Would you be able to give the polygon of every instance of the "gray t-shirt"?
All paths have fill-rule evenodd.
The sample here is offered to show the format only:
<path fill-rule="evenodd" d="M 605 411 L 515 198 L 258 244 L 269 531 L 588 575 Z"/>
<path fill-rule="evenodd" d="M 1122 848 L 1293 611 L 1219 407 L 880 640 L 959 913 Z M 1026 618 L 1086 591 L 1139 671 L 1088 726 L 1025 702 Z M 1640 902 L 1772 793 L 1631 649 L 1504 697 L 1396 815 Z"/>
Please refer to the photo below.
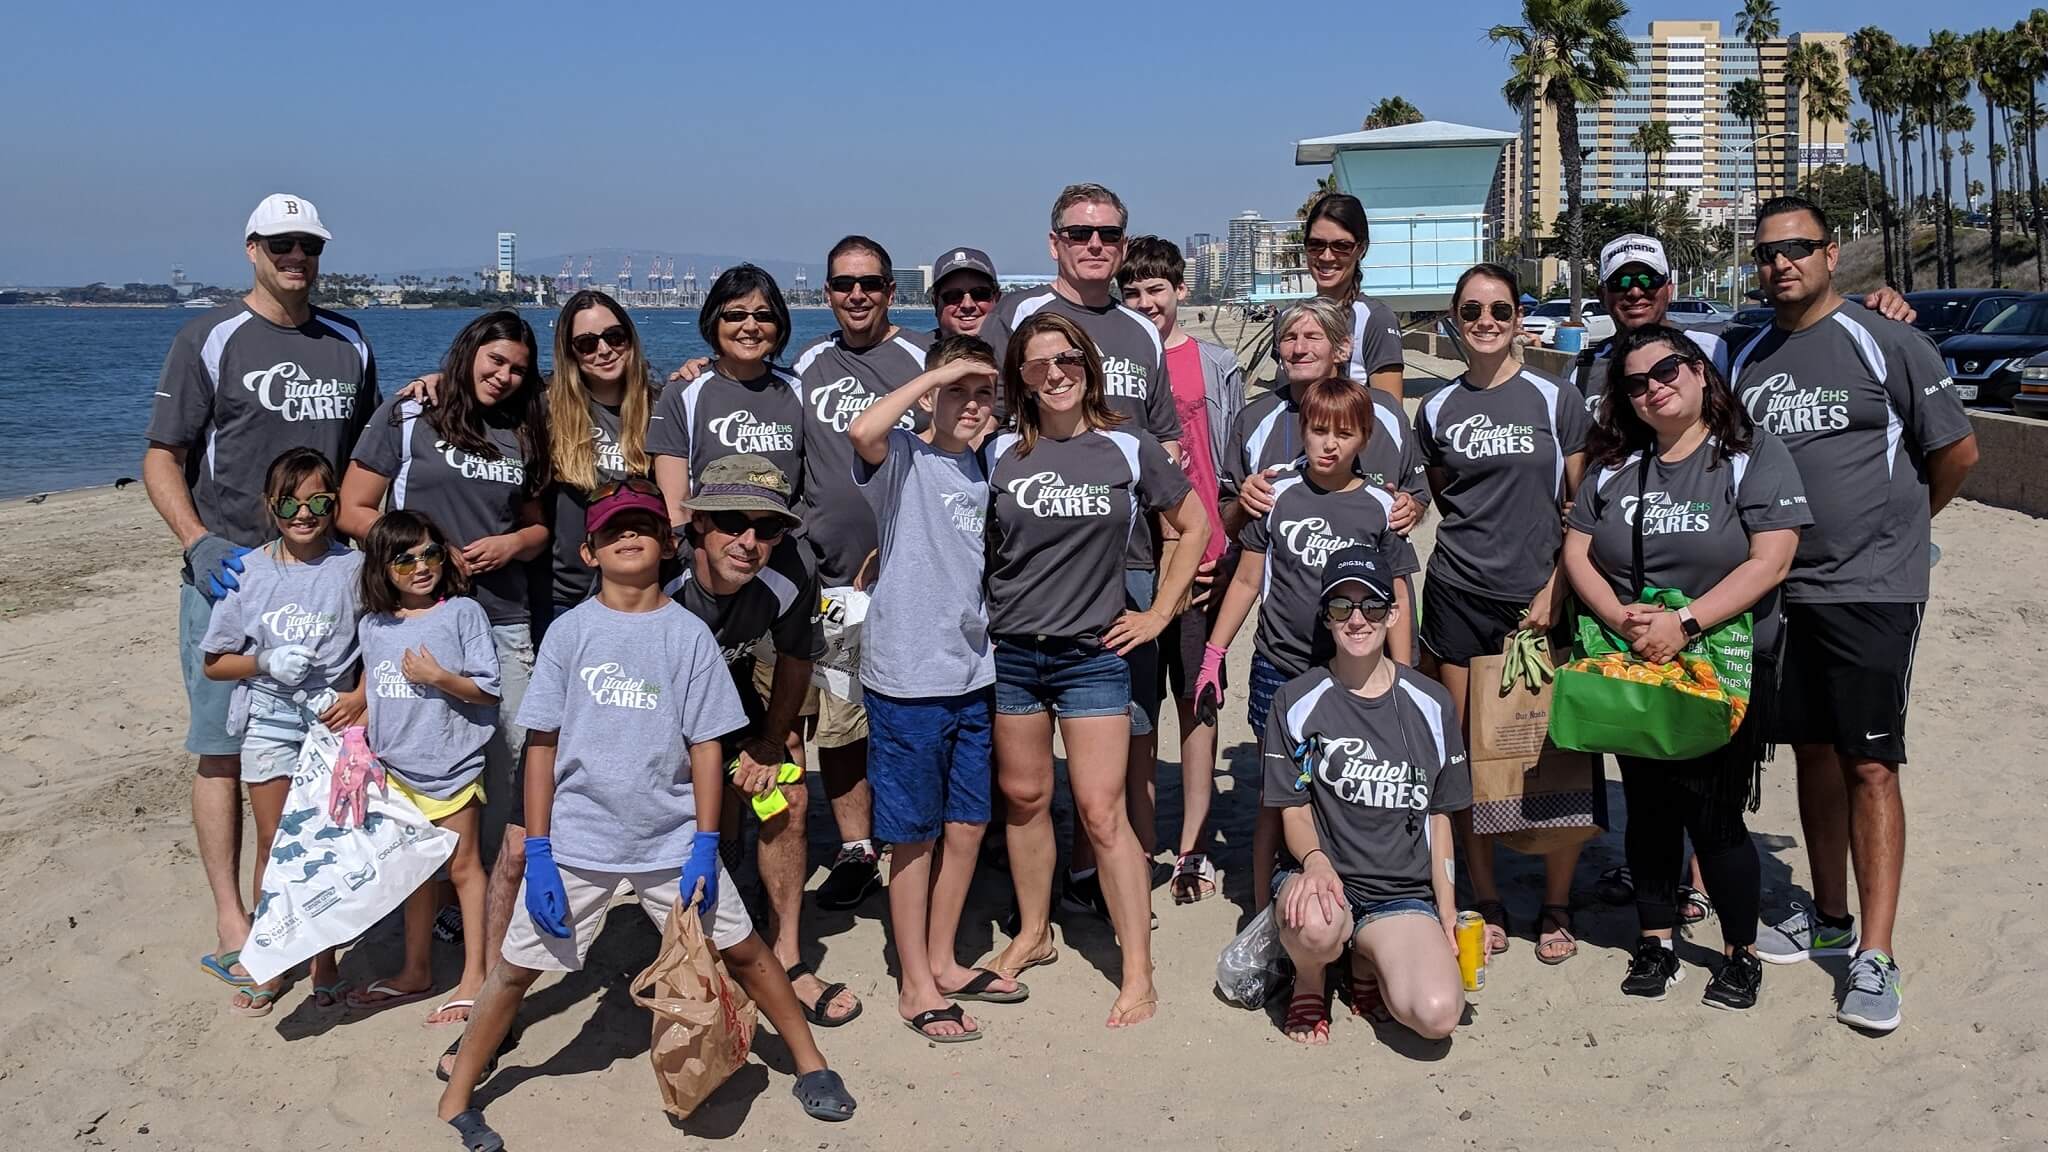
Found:
<path fill-rule="evenodd" d="M 559 732 L 549 833 L 556 861 L 569 866 L 611 872 L 638 872 L 677 869 L 687 860 L 696 827 L 690 746 L 717 740 L 747 724 L 740 698 L 709 630 L 695 616 L 670 602 L 649 613 L 619 613 L 593 597 L 552 621 L 538 654 L 516 723 L 529 731 Z"/>
<path fill-rule="evenodd" d="M 482 538 L 514 532 L 522 505 L 531 497 L 526 460 L 515 430 L 487 424 L 486 437 L 499 454 L 494 458 L 473 455 L 441 439 L 428 412 L 418 401 L 395 398 L 378 407 L 356 447 L 354 459 L 367 469 L 390 479 L 387 507 L 421 512 L 431 517 L 453 547 L 460 548 Z M 494 624 L 523 623 L 530 617 L 527 589 L 529 564 L 515 560 L 495 570 L 472 576 L 472 591 Z"/>
<path fill-rule="evenodd" d="M 1926 456 L 1971 434 L 1972 427 L 1941 358 L 1924 333 L 1847 303 L 1801 333 L 1768 327 L 1738 354 L 1735 364 L 1736 393 L 1756 423 L 1783 441 L 1805 480 L 1813 518 L 1783 588 L 1788 602 L 1925 602 L 1929 589 L 1930 514 Z"/>
<path fill-rule="evenodd" d="M 1408 668 L 1396 666 L 1394 687 L 1376 699 L 1361 698 L 1337 683 L 1326 667 L 1317 667 L 1277 689 L 1263 747 L 1263 805 L 1278 808 L 1311 805 L 1319 839 L 1352 902 L 1434 898 L 1429 816 L 1471 807 L 1471 777 L 1463 740 L 1449 696 L 1439 684 Z"/>
<path fill-rule="evenodd" d="M 1263 395 L 1241 409 L 1233 427 L 1225 460 L 1219 462 L 1219 481 L 1223 500 L 1235 500 L 1249 476 L 1269 468 L 1290 466 L 1302 462 L 1305 449 L 1300 423 L 1301 411 L 1291 384 Z M 1401 406 L 1383 392 L 1370 388 L 1375 423 L 1357 460 L 1354 470 L 1374 486 L 1392 485 L 1427 507 L 1432 499 L 1418 442 Z"/>
<path fill-rule="evenodd" d="M 287 700 L 302 689 L 309 698 L 328 686 L 343 690 L 355 684 L 357 660 L 356 620 L 359 613 L 362 554 L 336 544 L 326 555 L 310 563 L 279 559 L 271 545 L 245 555 L 239 590 L 216 601 L 199 647 L 206 653 L 250 653 L 291 645 L 305 645 L 316 653 L 308 674 L 297 686 L 283 686 L 261 673 L 237 684 L 230 708 L 229 730 L 239 732 L 247 715 L 246 693 L 252 689 Z"/>
<path fill-rule="evenodd" d="M 1397 317 L 1387 305 L 1371 297 L 1361 296 L 1352 303 L 1351 353 L 1347 368 L 1348 377 L 1362 384 L 1369 384 L 1372 373 L 1389 369 L 1405 368 L 1405 361 Z"/>
<path fill-rule="evenodd" d="M 1429 577 L 1461 590 L 1499 600 L 1526 601 L 1542 588 L 1553 570 L 1561 541 L 1566 457 L 1583 451 L 1589 423 L 1576 392 L 1554 377 L 1527 368 L 1494 388 L 1479 388 L 1463 376 L 1436 392 L 1417 410 L 1415 428 L 1425 466 L 1445 470 L 1436 547 L 1430 562 Z"/>
<path fill-rule="evenodd" d="M 988 590 L 990 628 L 994 633 L 1076 638 L 1101 636 L 1124 610 L 1124 551 L 1144 512 L 1173 506 L 1192 490 L 1184 473 L 1150 435 L 1141 431 L 1087 430 L 1063 441 L 1041 436 L 1027 456 L 1016 433 L 999 433 L 990 448 L 992 540 Z"/>
<path fill-rule="evenodd" d="M 1609 378 L 1614 370 L 1611 354 L 1612 339 L 1601 343 L 1575 359 L 1569 379 L 1579 389 L 1588 418 L 1597 422 L 1598 408 Z M 1729 379 L 1730 353 L 1728 345 L 1718 334 L 1696 327 L 1684 328 L 1685 336 L 1709 359 L 1725 380 Z"/>
<path fill-rule="evenodd" d="M 653 410 L 647 437 L 648 453 L 687 459 L 691 483 L 695 486 L 709 462 L 731 455 L 754 453 L 767 459 L 783 472 L 795 493 L 802 488 L 805 444 L 799 381 L 795 375 L 772 366 L 763 375 L 743 384 L 710 369 L 686 384 L 670 384 Z"/>
<path fill-rule="evenodd" d="M 868 348 L 856 351 L 843 345 L 837 332 L 810 345 L 797 359 L 793 368 L 802 385 L 804 431 L 803 476 L 804 536 L 811 548 L 823 587 L 851 586 L 865 558 L 878 547 L 875 513 L 853 484 L 859 458 L 846 434 L 853 420 L 877 399 L 923 373 L 927 343 L 922 335 L 902 331 Z M 900 427 L 920 432 L 930 421 L 922 407 L 914 406 L 899 422 Z"/>
<path fill-rule="evenodd" d="M 288 329 L 271 323 L 239 303 L 208 311 L 181 327 L 165 360 L 145 436 L 154 443 L 188 449 L 184 476 L 197 514 L 207 529 L 239 545 L 254 547 L 277 535 L 262 492 L 269 465 L 290 447 L 312 447 L 328 457 L 339 474 L 378 399 L 374 358 L 355 321 L 317 307 L 307 325 Z"/>
<path fill-rule="evenodd" d="M 1640 589 L 1631 588 L 1635 526 L 1641 517 L 1644 579 L 1649 587 L 1675 589 L 1694 600 L 1711 590 L 1749 557 L 1749 536 L 1764 531 L 1803 528 L 1813 523 L 1801 479 L 1784 444 L 1759 429 L 1749 450 L 1719 461 L 1711 438 L 1681 461 L 1669 462 L 1653 457 L 1647 476 L 1638 476 L 1643 454 L 1633 454 L 1621 465 L 1591 473 L 1570 513 L 1570 526 L 1592 536 L 1591 559 L 1624 605 L 1637 600 Z M 1755 643 L 1759 652 L 1774 651 L 1779 629 L 1779 592 L 1775 587 L 1752 607 Z M 1647 513 L 1641 512 L 1637 494 L 1641 484 Z"/>
<path fill-rule="evenodd" d="M 751 660 L 756 643 L 769 636 L 776 653 L 814 661 L 825 653 L 820 587 L 803 554 L 803 544 L 788 534 L 772 550 L 768 561 L 750 582 L 728 596 L 717 596 L 695 579 L 694 568 L 686 547 L 681 574 L 667 583 L 663 591 L 709 627 L 726 663 Z M 751 684 L 751 667 L 744 672 Z"/>
<path fill-rule="evenodd" d="M 405 678 L 401 667 L 406 651 L 423 647 L 449 673 L 471 679 L 484 693 L 501 694 L 500 667 L 488 619 L 480 605 L 469 597 L 447 598 L 424 613 L 408 617 L 376 614 L 363 616 L 357 628 L 368 687 L 368 743 L 384 766 L 417 791 L 437 799 L 448 800 L 478 777 L 484 765 L 484 749 L 499 723 L 498 704 L 471 704 Z"/>
<path fill-rule="evenodd" d="M 880 467 L 870 468 L 856 456 L 856 478 L 878 521 L 882 559 L 880 580 L 871 588 L 868 612 L 861 634 L 861 680 L 864 687 L 887 696 L 911 699 L 965 694 L 993 683 L 995 676 L 984 585 L 986 516 L 990 495 L 989 482 L 978 453 L 948 454 L 899 427 L 889 433 L 887 455 Z"/>
<path fill-rule="evenodd" d="M 1362 544 L 1378 549 L 1396 576 L 1411 575 L 1420 567 L 1414 549 L 1387 524 L 1393 497 L 1368 483 L 1349 491 L 1335 492 L 1319 488 L 1301 471 L 1289 467 L 1274 478 L 1275 503 L 1268 515 L 1248 522 L 1239 535 L 1243 550 L 1265 555 L 1256 643 L 1257 652 L 1285 675 L 1298 675 L 1309 668 L 1321 596 L 1323 568 L 1330 556 L 1341 548 Z"/>
<path fill-rule="evenodd" d="M 581 560 L 580 548 L 586 536 L 584 525 L 590 494 L 558 480 L 551 485 L 547 504 L 551 535 L 551 598 L 556 605 L 573 605 L 589 595 L 596 582 L 596 573 Z M 620 410 L 591 400 L 588 405 L 595 446 L 594 466 L 598 485 L 625 478 L 627 471 L 621 447 L 622 425 Z"/>

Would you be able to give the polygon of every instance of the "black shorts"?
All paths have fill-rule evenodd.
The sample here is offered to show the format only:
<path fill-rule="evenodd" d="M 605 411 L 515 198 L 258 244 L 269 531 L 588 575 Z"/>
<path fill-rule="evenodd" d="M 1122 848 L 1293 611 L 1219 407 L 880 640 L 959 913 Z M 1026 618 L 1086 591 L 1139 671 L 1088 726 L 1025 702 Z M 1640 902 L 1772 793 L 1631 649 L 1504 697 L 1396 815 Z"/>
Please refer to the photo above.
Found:
<path fill-rule="evenodd" d="M 1423 580 L 1420 645 L 1444 664 L 1467 666 L 1478 657 L 1501 654 L 1505 642 L 1527 612 L 1527 602 L 1501 600 L 1451 586 L 1440 578 L 1432 577 Z"/>
<path fill-rule="evenodd" d="M 1924 609 L 1920 603 L 1788 603 L 1785 607 L 1785 639 L 1773 711 L 1773 739 L 1775 743 L 1832 745 L 1841 756 L 1897 764 L 1906 762 L 1905 730 L 1911 675 Z"/>

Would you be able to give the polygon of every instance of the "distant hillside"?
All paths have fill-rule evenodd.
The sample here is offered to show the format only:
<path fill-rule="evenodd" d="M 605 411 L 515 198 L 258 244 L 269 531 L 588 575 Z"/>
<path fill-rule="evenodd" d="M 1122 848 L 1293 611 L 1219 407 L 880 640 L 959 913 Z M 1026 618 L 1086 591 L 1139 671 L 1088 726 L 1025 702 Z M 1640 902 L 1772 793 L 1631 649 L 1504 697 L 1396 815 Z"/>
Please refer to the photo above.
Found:
<path fill-rule="evenodd" d="M 1882 237 L 1873 234 L 1858 238 L 1843 246 L 1835 280 L 1837 288 L 1845 292 L 1865 292 L 1883 284 L 1883 256 Z M 1957 227 L 1955 234 L 1958 249 L 1957 286 L 1964 288 L 1991 288 L 1989 231 Z M 2030 239 L 2010 228 L 2003 233 L 2003 286 L 2036 289 L 2033 245 Z M 1913 241 L 1915 289 L 1931 289 L 1937 284 L 1934 230 L 1931 225 L 1916 231 Z"/>

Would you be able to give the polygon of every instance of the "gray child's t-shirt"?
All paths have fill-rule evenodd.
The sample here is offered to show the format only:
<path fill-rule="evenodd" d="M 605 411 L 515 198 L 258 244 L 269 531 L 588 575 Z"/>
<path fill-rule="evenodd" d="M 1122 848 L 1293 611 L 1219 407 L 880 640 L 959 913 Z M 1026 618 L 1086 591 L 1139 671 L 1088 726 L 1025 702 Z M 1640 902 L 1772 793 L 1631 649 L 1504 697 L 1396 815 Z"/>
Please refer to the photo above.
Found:
<path fill-rule="evenodd" d="M 255 690 L 287 700 L 302 690 L 310 698 L 328 686 L 340 691 L 354 685 L 362 554 L 336 544 L 323 556 L 313 562 L 279 561 L 273 544 L 245 555 L 239 590 L 216 601 L 199 647 L 206 653 L 249 653 L 296 644 L 314 649 L 315 656 L 307 676 L 297 685 L 286 687 L 261 674 L 238 683 L 230 706 L 229 731 L 240 732 L 247 715 L 247 691 Z"/>
<path fill-rule="evenodd" d="M 367 683 L 367 743 L 386 768 L 414 790 L 439 800 L 448 800 L 478 777 L 484 765 L 484 749 L 499 721 L 498 704 L 471 704 L 405 678 L 401 666 L 406 651 L 423 647 L 447 672 L 471 679 L 484 693 L 501 694 L 500 667 L 488 620 L 481 606 L 471 598 L 454 596 L 415 616 L 366 614 L 357 626 Z"/>
<path fill-rule="evenodd" d="M 995 675 L 984 585 L 986 517 L 990 485 L 978 452 L 947 453 L 900 427 L 890 430 L 885 461 L 872 469 L 856 457 L 855 478 L 874 511 L 880 534 L 881 566 L 861 635 L 863 686 L 888 697 L 910 698 L 960 695 L 993 684 Z"/>

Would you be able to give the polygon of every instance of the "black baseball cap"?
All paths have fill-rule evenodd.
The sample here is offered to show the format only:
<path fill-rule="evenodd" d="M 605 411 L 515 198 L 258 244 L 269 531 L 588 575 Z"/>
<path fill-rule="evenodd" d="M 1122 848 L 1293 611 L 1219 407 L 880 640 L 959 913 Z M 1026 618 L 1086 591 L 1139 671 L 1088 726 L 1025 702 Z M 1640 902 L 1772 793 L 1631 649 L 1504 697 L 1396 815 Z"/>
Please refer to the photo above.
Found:
<path fill-rule="evenodd" d="M 1395 597 L 1391 568 L 1383 554 L 1371 546 L 1361 544 L 1344 547 L 1331 555 L 1323 568 L 1322 595 L 1326 599 L 1340 585 L 1347 582 L 1358 582 L 1365 585 L 1370 596 L 1391 603 Z"/>
<path fill-rule="evenodd" d="M 998 283 L 995 268 L 989 256 L 979 249 L 961 247 L 949 249 L 934 261 L 930 282 L 935 288 L 948 276 L 959 271 L 972 271 L 984 276 L 993 284 Z"/>

